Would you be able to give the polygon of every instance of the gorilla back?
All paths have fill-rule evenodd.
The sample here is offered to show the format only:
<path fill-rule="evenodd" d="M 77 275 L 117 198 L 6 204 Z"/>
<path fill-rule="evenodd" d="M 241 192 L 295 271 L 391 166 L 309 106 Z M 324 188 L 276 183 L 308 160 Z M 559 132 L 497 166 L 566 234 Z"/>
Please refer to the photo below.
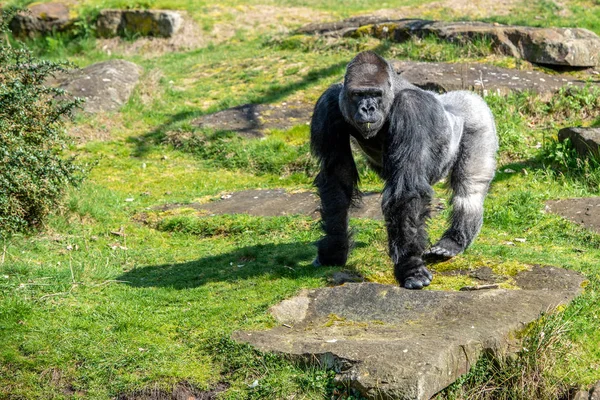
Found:
<path fill-rule="evenodd" d="M 495 125 L 492 114 L 483 99 L 471 92 L 461 91 L 437 94 L 419 89 L 396 74 L 388 62 L 372 52 L 362 52 L 348 64 L 343 84 L 331 85 L 317 101 L 311 123 L 311 150 L 320 162 L 320 171 L 314 181 L 321 199 L 322 228 L 325 234 L 318 243 L 318 253 L 313 265 L 342 265 L 346 263 L 350 246 L 348 227 L 348 212 L 351 205 L 360 199 L 358 176 L 350 145 L 350 137 L 354 139 L 367 158 L 369 164 L 385 181 L 382 199 L 382 208 L 387 228 L 389 253 L 394 265 L 395 276 L 400 285 L 412 289 L 419 289 L 430 284 L 432 277 L 422 258 L 450 258 L 465 250 L 479 233 L 483 220 L 483 203 L 495 171 L 495 157 L 498 146 Z M 452 211 L 449 227 L 438 242 L 429 248 L 425 224 L 429 214 L 433 191 L 431 186 L 446 176 L 452 191 Z"/>

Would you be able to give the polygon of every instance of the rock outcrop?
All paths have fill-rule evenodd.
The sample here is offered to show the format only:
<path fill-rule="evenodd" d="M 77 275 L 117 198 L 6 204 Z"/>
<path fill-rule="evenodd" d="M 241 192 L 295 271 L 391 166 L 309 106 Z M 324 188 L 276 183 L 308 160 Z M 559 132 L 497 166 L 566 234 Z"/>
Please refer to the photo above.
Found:
<path fill-rule="evenodd" d="M 103 111 L 116 111 L 128 101 L 140 77 L 142 69 L 134 63 L 122 60 L 115 59 L 91 65 L 80 70 L 76 70 L 63 74 L 47 84 L 60 87 L 65 90 L 71 95 L 86 99 L 83 105 L 84 111 L 91 113 L 95 113 Z"/>
<path fill-rule="evenodd" d="M 579 155 L 583 157 L 592 156 L 600 157 L 600 128 L 567 127 L 560 130 L 558 134 L 558 139 L 562 142 L 569 139 Z"/>
<path fill-rule="evenodd" d="M 168 10 L 126 10 L 108 9 L 100 12 L 96 22 L 96 28 L 98 36 L 106 38 L 118 36 L 149 36 L 169 38 L 179 31 L 183 23 L 183 18 L 180 12 Z"/>
<path fill-rule="evenodd" d="M 478 22 L 449 22 L 414 19 L 393 20 L 370 17 L 357 17 L 340 22 L 325 24 L 312 24 L 299 29 L 300 33 L 324 34 L 332 36 L 370 36 L 402 42 L 413 36 L 423 37 L 432 35 L 444 40 L 459 42 L 484 38 L 490 40 L 496 50 L 504 54 L 527 60 L 534 63 L 553 66 L 590 67 L 600 65 L 600 37 L 587 29 L 579 28 L 540 28 L 521 26 L 511 26 Z"/>
<path fill-rule="evenodd" d="M 71 28 L 76 19 L 72 17 L 69 7 L 65 4 L 61 3 L 43 3 L 30 6 L 26 11 L 20 12 L 14 16 L 10 23 L 10 28 L 16 38 L 31 38 L 42 35 L 46 35 L 55 32 L 62 32 Z"/>
<path fill-rule="evenodd" d="M 568 302 L 581 292 L 582 276 L 576 272 L 550 267 L 535 267 L 530 271 L 525 271 L 516 276 L 524 286 L 522 290 L 508 290 L 498 289 L 452 292 L 430 291 L 412 291 L 393 286 L 370 283 L 347 283 L 341 286 L 304 291 L 296 297 L 284 301 L 271 310 L 282 325 L 266 331 L 247 331 L 234 333 L 235 340 L 249 343 L 264 351 L 274 351 L 305 360 L 315 361 L 336 371 L 340 380 L 357 389 L 367 398 L 380 399 L 403 399 L 426 400 L 468 371 L 483 353 L 505 352 L 514 333 L 536 319 L 542 312 Z"/>

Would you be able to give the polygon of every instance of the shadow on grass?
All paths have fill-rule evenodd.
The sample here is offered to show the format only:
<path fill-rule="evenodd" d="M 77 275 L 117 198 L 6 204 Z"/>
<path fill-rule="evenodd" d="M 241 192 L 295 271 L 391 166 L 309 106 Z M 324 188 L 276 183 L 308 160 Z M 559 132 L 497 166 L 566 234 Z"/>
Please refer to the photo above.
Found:
<path fill-rule="evenodd" d="M 275 103 L 284 99 L 297 91 L 306 89 L 318 81 L 336 75 L 341 75 L 344 71 L 350 59 L 321 68 L 312 70 L 305 74 L 300 81 L 294 82 L 287 85 L 274 84 L 262 93 L 255 96 L 251 96 L 248 100 L 250 104 L 264 104 Z M 207 113 L 200 111 L 190 111 L 189 110 L 175 114 L 165 123 L 159 126 L 155 129 L 143 135 L 131 139 L 135 144 L 134 156 L 138 157 L 143 156 L 149 151 L 152 146 L 164 139 L 166 133 L 176 128 L 179 123 L 199 117 Z M 380 44 L 371 50 L 382 55 L 390 48 L 390 43 L 383 41 Z M 230 104 L 222 104 L 218 107 L 220 111 L 227 108 L 231 108 Z"/>
<path fill-rule="evenodd" d="M 184 263 L 141 267 L 136 268 L 121 275 L 118 279 L 127 281 L 130 286 L 139 287 L 168 287 L 178 289 L 186 289 L 198 287 L 213 282 L 231 282 L 249 279 L 255 277 L 268 275 L 270 279 L 286 278 L 291 279 L 303 277 L 323 277 L 331 273 L 332 269 L 324 267 L 318 268 L 313 267 L 310 263 L 316 254 L 316 249 L 312 242 L 299 242 L 295 243 L 272 244 L 272 243 L 243 247 L 221 255 L 204 257 L 197 260 Z"/>

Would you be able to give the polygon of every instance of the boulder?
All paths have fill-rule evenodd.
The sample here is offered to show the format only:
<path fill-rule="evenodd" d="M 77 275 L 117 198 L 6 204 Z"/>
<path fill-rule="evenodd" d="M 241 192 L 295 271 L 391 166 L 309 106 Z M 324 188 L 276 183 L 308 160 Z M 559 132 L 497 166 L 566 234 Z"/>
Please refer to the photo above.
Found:
<path fill-rule="evenodd" d="M 85 112 L 94 113 L 104 111 L 116 111 L 128 101 L 140 77 L 142 69 L 134 63 L 116 59 L 94 64 L 82 69 L 68 72 L 58 77 L 53 81 L 48 82 L 48 84 L 60 87 L 72 95 L 86 100 L 83 106 Z"/>
<path fill-rule="evenodd" d="M 541 281 L 536 286 L 534 278 L 529 280 L 532 284 L 520 290 L 493 289 L 455 292 L 429 291 L 412 291 L 394 286 L 371 283 L 346 283 L 341 286 L 302 291 L 297 297 L 285 301 L 272 309 L 274 316 L 282 325 L 269 330 L 235 332 L 233 338 L 239 341 L 249 343 L 261 350 L 282 353 L 298 359 L 311 361 L 336 371 L 339 380 L 361 392 L 363 396 L 373 399 L 403 399 L 426 400 L 468 371 L 481 355 L 508 351 L 517 331 L 525 327 L 542 313 L 571 300 L 580 292 L 584 277 L 576 272 L 550 267 L 535 267 L 529 272 Z"/>
<path fill-rule="evenodd" d="M 453 90 L 472 90 L 484 95 L 491 93 L 505 94 L 513 92 L 529 91 L 544 95 L 555 93 L 565 86 L 571 86 L 582 87 L 586 85 L 585 81 L 576 79 L 567 75 L 551 75 L 536 71 L 524 71 L 502 68 L 491 65 L 475 63 L 437 63 L 406 61 L 393 61 L 392 64 L 395 70 L 410 82 L 422 88 L 439 92 L 445 92 Z"/>
<path fill-rule="evenodd" d="M 562 142 L 569 139 L 580 156 L 585 157 L 592 155 L 597 157 L 600 156 L 600 128 L 567 127 L 560 130 L 558 136 L 559 141 Z"/>
<path fill-rule="evenodd" d="M 25 11 L 16 14 L 10 23 L 10 28 L 16 38 L 31 38 L 42 35 L 46 35 L 55 32 L 60 32 L 65 31 L 71 28 L 76 19 L 71 17 L 70 10 L 66 4 L 60 3 L 44 3 L 40 4 L 35 4 L 31 6 Z"/>
<path fill-rule="evenodd" d="M 171 37 L 178 32 L 183 23 L 183 18 L 180 12 L 168 10 L 123 10 L 109 9 L 101 11 L 96 22 L 96 29 L 98 36 L 106 38 L 118 36 L 150 36 L 167 38 Z"/>
<path fill-rule="evenodd" d="M 589 67 L 600 65 L 600 37 L 588 30 L 581 28 L 538 28 L 522 26 L 511 26 L 473 21 L 465 21 L 449 22 L 414 19 L 389 20 L 372 17 L 355 18 L 336 23 L 324 24 L 312 24 L 300 29 L 299 33 L 316 33 L 334 36 L 370 36 L 402 42 L 413 36 L 423 37 L 432 35 L 444 40 L 461 42 L 470 40 L 487 38 L 491 40 L 494 47 L 499 52 L 535 63 L 554 66 Z"/>

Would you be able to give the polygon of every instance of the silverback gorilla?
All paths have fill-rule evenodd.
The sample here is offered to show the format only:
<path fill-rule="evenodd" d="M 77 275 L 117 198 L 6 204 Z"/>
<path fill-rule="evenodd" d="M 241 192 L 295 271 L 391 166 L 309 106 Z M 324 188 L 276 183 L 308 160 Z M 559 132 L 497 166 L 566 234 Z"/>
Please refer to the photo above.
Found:
<path fill-rule="evenodd" d="M 321 202 L 322 228 L 325 234 L 318 243 L 318 253 L 313 265 L 345 265 L 350 248 L 348 208 L 361 197 L 357 186 L 359 178 L 351 150 L 351 136 L 365 155 L 368 163 L 386 182 L 381 200 L 388 236 L 388 245 L 396 279 L 401 286 L 411 289 L 419 289 L 430 284 L 432 277 L 422 258 L 450 258 L 465 250 L 479 233 L 483 220 L 483 203 L 495 171 L 495 156 L 498 146 L 495 125 L 491 112 L 483 99 L 471 92 L 461 91 L 438 94 L 420 89 L 396 74 L 388 62 L 373 52 L 361 52 L 348 64 L 343 84 L 334 84 L 326 90 L 316 103 L 311 124 L 311 150 L 320 162 L 320 171 L 315 180 Z M 452 193 L 451 225 L 436 244 L 429 248 L 426 224 L 433 192 L 432 185 L 447 176 Z"/>

